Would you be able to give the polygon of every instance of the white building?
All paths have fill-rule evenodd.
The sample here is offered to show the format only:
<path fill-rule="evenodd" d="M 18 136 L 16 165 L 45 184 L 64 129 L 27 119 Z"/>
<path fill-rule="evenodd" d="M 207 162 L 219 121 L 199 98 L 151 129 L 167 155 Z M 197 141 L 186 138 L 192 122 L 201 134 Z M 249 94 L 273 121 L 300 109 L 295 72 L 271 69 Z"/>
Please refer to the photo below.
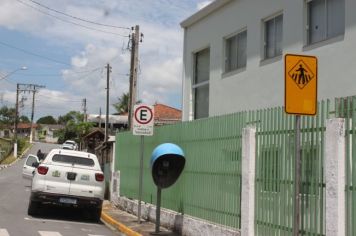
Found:
<path fill-rule="evenodd" d="M 284 55 L 288 53 L 308 55 L 315 55 L 318 59 L 318 100 L 328 98 L 356 95 L 356 0 L 217 0 L 180 23 L 184 30 L 184 39 L 183 106 L 183 120 L 189 120 L 247 110 L 280 106 L 284 105 Z"/>

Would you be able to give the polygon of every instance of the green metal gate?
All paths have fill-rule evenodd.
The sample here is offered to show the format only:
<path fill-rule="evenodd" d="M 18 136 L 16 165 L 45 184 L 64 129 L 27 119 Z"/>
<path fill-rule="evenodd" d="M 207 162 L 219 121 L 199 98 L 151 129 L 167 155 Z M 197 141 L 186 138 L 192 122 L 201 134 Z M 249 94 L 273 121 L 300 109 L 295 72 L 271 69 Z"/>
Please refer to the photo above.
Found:
<path fill-rule="evenodd" d="M 356 137 L 355 139 L 356 131 L 356 97 L 352 96 L 354 97 L 338 98 L 335 101 L 335 105 L 336 117 L 345 118 L 346 150 L 346 184 L 345 188 L 346 194 L 346 235 L 356 235 L 356 170 Z"/>
<path fill-rule="evenodd" d="M 293 219 L 294 181 L 295 137 L 295 117 L 291 115 L 286 115 L 283 108 L 274 108 L 257 112 L 257 137 L 256 144 L 257 148 L 256 167 L 256 196 L 255 231 L 256 235 L 292 235 Z M 301 199 L 300 235 L 325 235 L 325 220 L 324 213 L 325 201 L 324 197 L 325 185 L 323 177 L 323 159 L 325 122 L 329 115 L 329 102 L 321 102 L 318 106 L 318 113 L 316 117 L 303 116 L 301 124 L 301 156 L 302 164 L 301 191 L 300 195 Z"/>

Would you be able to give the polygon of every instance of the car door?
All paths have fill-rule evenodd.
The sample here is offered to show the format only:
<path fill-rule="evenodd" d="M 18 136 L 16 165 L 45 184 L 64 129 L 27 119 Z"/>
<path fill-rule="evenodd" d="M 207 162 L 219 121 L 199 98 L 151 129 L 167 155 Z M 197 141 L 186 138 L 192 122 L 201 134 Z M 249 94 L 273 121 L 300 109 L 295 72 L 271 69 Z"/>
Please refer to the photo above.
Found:
<path fill-rule="evenodd" d="M 32 179 L 33 175 L 33 171 L 34 172 L 36 167 L 33 166 L 33 163 L 38 163 L 39 161 L 38 157 L 34 155 L 30 154 L 26 159 L 26 160 L 23 166 L 23 177 L 25 178 Z"/>

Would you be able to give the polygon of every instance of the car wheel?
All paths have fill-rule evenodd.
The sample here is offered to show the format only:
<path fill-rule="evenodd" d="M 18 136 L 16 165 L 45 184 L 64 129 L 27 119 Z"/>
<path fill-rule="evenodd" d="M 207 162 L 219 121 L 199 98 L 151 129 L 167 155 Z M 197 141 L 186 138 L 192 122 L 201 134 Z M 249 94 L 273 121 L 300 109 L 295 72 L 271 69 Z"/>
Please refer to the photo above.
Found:
<path fill-rule="evenodd" d="M 28 215 L 36 215 L 38 211 L 38 209 L 40 205 L 40 203 L 35 201 L 30 200 L 28 208 Z"/>
<path fill-rule="evenodd" d="M 95 208 L 94 210 L 93 208 L 91 215 L 92 215 L 92 219 L 97 222 L 101 221 L 100 220 L 102 208 Z"/>

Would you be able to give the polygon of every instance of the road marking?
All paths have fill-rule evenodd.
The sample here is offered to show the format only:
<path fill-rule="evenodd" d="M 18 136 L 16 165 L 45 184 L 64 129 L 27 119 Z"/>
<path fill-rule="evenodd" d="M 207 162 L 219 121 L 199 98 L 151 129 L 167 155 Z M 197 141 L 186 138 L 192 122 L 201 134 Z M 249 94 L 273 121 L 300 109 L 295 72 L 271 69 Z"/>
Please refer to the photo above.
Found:
<path fill-rule="evenodd" d="M 72 224 L 83 225 L 87 225 L 99 227 L 100 225 L 96 223 L 86 223 L 70 221 L 58 220 L 39 219 L 30 218 L 28 217 L 23 218 L 28 221 L 32 221 L 47 222 L 59 223 Z"/>
<path fill-rule="evenodd" d="M 42 236 L 62 236 L 59 232 L 47 231 L 38 231 L 38 233 Z"/>
<path fill-rule="evenodd" d="M 0 229 L 0 236 L 9 236 L 9 234 L 7 230 L 5 229 Z"/>

